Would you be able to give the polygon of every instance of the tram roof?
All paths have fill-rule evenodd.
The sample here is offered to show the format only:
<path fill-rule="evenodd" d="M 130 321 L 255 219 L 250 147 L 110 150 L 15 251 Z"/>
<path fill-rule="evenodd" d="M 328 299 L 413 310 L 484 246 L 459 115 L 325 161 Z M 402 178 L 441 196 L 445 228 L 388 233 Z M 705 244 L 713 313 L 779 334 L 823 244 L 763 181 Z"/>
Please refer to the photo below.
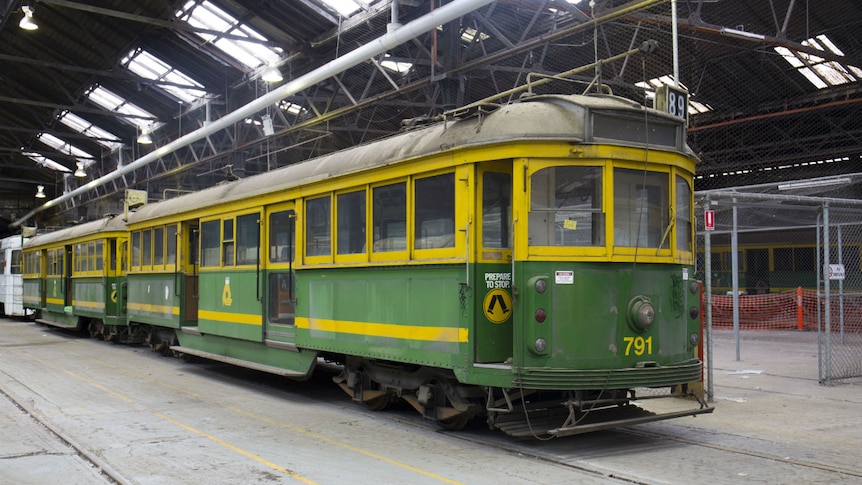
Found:
<path fill-rule="evenodd" d="M 30 248 L 44 246 L 101 233 L 110 232 L 120 232 L 125 231 L 125 223 L 120 216 L 108 216 L 101 219 L 47 233 L 34 236 L 25 243 L 24 248 Z"/>
<path fill-rule="evenodd" d="M 429 126 L 414 129 L 380 140 L 357 146 L 237 181 L 225 183 L 196 192 L 141 207 L 129 219 L 130 224 L 191 212 L 198 209 L 264 195 L 331 178 L 387 166 L 460 148 L 486 146 L 516 141 L 550 141 L 583 142 L 588 137 L 586 123 L 588 110 L 614 110 L 641 113 L 648 111 L 652 117 L 662 118 L 678 123 L 678 119 L 620 97 L 605 95 L 543 95 L 525 98 L 519 102 L 506 105 L 485 105 L 471 112 L 469 116 L 442 121 Z"/>

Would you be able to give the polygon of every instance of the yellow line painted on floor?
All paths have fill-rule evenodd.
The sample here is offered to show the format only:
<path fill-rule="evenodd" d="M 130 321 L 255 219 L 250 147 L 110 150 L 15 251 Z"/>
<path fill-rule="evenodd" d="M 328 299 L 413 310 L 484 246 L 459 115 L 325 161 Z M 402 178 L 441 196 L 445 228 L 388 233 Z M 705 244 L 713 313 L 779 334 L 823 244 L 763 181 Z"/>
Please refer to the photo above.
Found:
<path fill-rule="evenodd" d="M 88 384 L 106 393 L 126 402 L 134 402 L 134 400 L 124 395 L 111 390 L 104 386 L 96 382 L 55 365 L 49 362 L 29 354 L 30 358 L 44 365 L 61 371 L 69 376 Z"/>
<path fill-rule="evenodd" d="M 126 402 L 134 402 L 133 399 L 121 394 L 111 390 L 104 386 L 88 379 L 84 377 L 78 375 L 70 371 L 63 371 L 68 375 L 72 377 L 88 384 L 108 394 L 113 396 Z"/>
<path fill-rule="evenodd" d="M 309 485 L 317 483 L 294 472 L 262 458 L 213 436 L 171 418 L 161 413 L 155 413 L 156 416 L 188 431 L 208 439 L 228 449 L 267 466 L 275 470 L 285 474 L 293 478 Z"/>
<path fill-rule="evenodd" d="M 229 410 L 256 420 L 269 424 L 288 429 L 324 442 L 338 446 L 355 452 L 408 470 L 427 477 L 432 478 L 451 485 L 462 485 L 461 483 L 425 470 L 419 469 L 410 465 L 370 452 L 361 448 L 344 443 L 318 434 L 304 429 L 299 428 L 267 418 L 250 413 L 235 407 L 228 407 Z"/>

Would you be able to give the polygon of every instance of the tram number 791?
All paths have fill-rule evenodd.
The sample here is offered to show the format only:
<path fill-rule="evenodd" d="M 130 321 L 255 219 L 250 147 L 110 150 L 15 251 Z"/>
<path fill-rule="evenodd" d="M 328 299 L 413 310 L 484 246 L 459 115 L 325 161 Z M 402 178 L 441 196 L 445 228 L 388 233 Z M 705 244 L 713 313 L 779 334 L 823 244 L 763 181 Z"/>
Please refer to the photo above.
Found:
<path fill-rule="evenodd" d="M 652 354 L 652 336 L 645 338 L 641 336 L 635 337 L 624 337 L 625 347 L 625 355 L 628 356 L 633 354 L 637 356 L 648 355 Z"/>

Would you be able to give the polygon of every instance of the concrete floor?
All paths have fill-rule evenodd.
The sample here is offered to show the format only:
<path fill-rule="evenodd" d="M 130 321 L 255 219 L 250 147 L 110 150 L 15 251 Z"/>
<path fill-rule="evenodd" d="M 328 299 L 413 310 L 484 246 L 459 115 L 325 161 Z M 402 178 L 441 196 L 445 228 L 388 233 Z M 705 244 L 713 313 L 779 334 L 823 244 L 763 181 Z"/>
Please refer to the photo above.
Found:
<path fill-rule="evenodd" d="M 862 483 L 862 379 L 841 381 L 828 388 L 817 383 L 817 347 L 799 336 L 757 334 L 744 342 L 740 361 L 727 333 L 715 337 L 716 413 L 549 441 L 517 441 L 486 428 L 445 434 L 403 407 L 377 414 L 354 404 L 323 375 L 303 384 L 216 363 L 166 358 L 139 347 L 128 347 L 84 338 L 28 322 L 0 319 L 0 484 L 89 484 L 112 483 L 149 484 L 345 483 L 357 484 L 424 483 L 514 484 L 527 483 Z"/>

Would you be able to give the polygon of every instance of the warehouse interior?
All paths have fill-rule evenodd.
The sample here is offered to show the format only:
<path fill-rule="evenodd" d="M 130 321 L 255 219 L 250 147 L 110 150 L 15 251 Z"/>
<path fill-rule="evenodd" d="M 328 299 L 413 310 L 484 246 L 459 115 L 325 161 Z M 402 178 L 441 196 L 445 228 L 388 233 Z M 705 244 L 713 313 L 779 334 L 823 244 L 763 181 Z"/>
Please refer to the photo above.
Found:
<path fill-rule="evenodd" d="M 533 89 L 537 93 L 611 92 L 651 106 L 657 85 L 673 82 L 675 70 L 690 95 L 688 142 L 700 159 L 695 184 L 696 192 L 748 186 L 795 195 L 856 199 L 861 197 L 862 119 L 857 114 L 862 97 L 862 5 L 852 0 L 830 1 L 828 7 L 809 0 L 633 0 L 500 0 L 482 3 L 462 17 L 387 48 L 385 52 L 341 70 L 331 68 L 339 59 L 453 3 L 443 0 L 109 0 L 82 2 L 65 0 L 5 0 L 0 7 L 0 237 L 18 232 L 20 227 L 61 228 L 122 211 L 125 189 L 146 190 L 149 203 L 265 172 L 396 133 L 406 124 L 423 123 L 493 96 L 485 105 L 515 101 L 521 93 L 508 91 L 532 79 L 574 70 L 567 78 Z M 218 130 L 219 120 L 275 92 L 292 93 Z M 791 181 L 825 178 L 826 184 L 793 187 Z M 639 47 L 650 39 L 659 43 L 654 52 L 641 53 Z M 141 159 L 153 160 L 117 176 L 111 175 Z M 195 142 L 178 143 L 193 132 L 202 134 Z"/>

